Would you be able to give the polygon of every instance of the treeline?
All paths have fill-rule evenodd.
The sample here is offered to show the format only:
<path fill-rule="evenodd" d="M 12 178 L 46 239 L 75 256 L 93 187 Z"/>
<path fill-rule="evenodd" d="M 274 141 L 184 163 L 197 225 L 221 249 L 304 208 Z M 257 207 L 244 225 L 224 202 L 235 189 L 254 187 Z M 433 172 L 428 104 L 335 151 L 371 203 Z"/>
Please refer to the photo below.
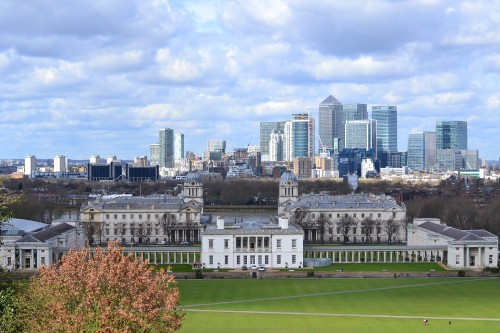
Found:
<path fill-rule="evenodd" d="M 470 197 L 454 197 L 446 198 L 432 197 L 434 198 L 416 199 L 405 203 L 407 208 L 407 218 L 409 222 L 416 218 L 438 218 L 446 225 L 460 229 L 484 229 L 500 236 L 500 199 L 496 199 L 484 208 L 478 208 Z"/>

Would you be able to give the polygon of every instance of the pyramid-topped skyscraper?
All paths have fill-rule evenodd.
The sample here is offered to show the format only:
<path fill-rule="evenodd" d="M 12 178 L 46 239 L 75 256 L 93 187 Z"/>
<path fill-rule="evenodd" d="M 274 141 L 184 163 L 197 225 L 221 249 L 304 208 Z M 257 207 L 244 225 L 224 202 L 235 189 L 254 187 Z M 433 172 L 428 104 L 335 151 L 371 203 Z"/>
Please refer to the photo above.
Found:
<path fill-rule="evenodd" d="M 343 107 L 342 103 L 330 94 L 319 106 L 319 135 L 321 148 L 335 149 L 335 150 L 344 148 L 344 122 Z"/>

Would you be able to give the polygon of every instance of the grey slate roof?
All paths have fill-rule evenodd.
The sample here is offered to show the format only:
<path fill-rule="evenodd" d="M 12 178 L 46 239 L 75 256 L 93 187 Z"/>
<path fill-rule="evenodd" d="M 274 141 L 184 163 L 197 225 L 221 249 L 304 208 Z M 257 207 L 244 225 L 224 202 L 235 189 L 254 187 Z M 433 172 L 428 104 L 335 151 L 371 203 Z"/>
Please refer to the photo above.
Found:
<path fill-rule="evenodd" d="M 293 210 L 297 208 L 324 209 L 343 209 L 388 210 L 395 208 L 402 209 L 392 197 L 379 197 L 368 195 L 359 194 L 338 196 L 331 196 L 327 194 L 307 194 L 309 195 L 304 195 L 299 198 L 298 202 L 292 204 L 287 207 L 287 210 Z"/>
<path fill-rule="evenodd" d="M 40 231 L 24 237 L 16 241 L 16 243 L 37 242 L 42 243 L 61 234 L 70 230 L 74 229 L 75 227 L 70 225 L 66 223 L 62 223 L 44 230 Z"/>
<path fill-rule="evenodd" d="M 425 222 L 419 225 L 419 227 L 436 233 L 443 236 L 448 237 L 454 240 L 459 241 L 481 241 L 486 239 L 484 238 L 496 237 L 496 236 L 484 230 L 461 230 L 441 224 L 434 223 L 429 221 L 430 222 Z"/>
<path fill-rule="evenodd" d="M 178 210 L 187 207 L 198 208 L 191 204 L 185 204 L 182 198 L 169 195 L 153 195 L 155 196 L 139 197 L 122 197 L 110 199 L 103 199 L 101 198 L 90 202 L 82 207 L 82 210 L 93 208 L 100 210 L 124 210 L 122 209 L 138 210 L 151 209 L 152 205 L 157 210 Z"/>

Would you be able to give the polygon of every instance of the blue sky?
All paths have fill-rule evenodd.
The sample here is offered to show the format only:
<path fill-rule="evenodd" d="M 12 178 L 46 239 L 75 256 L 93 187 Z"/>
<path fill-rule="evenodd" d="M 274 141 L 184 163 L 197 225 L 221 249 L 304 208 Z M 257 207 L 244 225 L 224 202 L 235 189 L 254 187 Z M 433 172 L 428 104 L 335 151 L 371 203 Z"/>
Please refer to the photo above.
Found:
<path fill-rule="evenodd" d="M 398 145 L 400 150 L 406 150 L 408 132 L 435 129 L 435 120 L 467 120 L 470 149 L 479 149 L 481 158 L 496 159 L 500 156 L 496 143 L 500 141 L 500 1 L 446 1 L 432 0 L 410 1 L 357 0 L 343 1 L 300 0 L 182 1 L 143 0 L 70 1 L 48 0 L 1 0 L 0 5 L 0 158 L 21 158 L 31 153 L 42 159 L 62 154 L 72 159 L 85 159 L 94 154 L 105 156 L 113 154 L 124 160 L 149 153 L 149 144 L 157 142 L 159 128 L 169 127 L 184 133 L 186 149 L 202 154 L 208 139 L 226 139 L 229 148 L 259 144 L 259 122 L 290 119 L 292 113 L 311 111 L 316 117 L 319 103 L 331 94 L 344 103 L 390 104 L 398 106 L 399 126 Z"/>

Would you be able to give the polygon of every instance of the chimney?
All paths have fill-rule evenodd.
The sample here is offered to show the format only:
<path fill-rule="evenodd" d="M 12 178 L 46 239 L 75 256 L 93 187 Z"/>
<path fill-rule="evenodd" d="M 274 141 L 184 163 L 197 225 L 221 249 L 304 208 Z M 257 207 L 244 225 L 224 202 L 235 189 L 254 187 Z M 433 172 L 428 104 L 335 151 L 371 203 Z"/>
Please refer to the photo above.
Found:
<path fill-rule="evenodd" d="M 288 229 L 288 218 L 284 217 L 279 217 L 279 227 L 282 229 Z"/>
<path fill-rule="evenodd" d="M 217 229 L 219 230 L 223 230 L 224 228 L 224 217 L 222 216 L 218 216 L 217 219 Z"/>

